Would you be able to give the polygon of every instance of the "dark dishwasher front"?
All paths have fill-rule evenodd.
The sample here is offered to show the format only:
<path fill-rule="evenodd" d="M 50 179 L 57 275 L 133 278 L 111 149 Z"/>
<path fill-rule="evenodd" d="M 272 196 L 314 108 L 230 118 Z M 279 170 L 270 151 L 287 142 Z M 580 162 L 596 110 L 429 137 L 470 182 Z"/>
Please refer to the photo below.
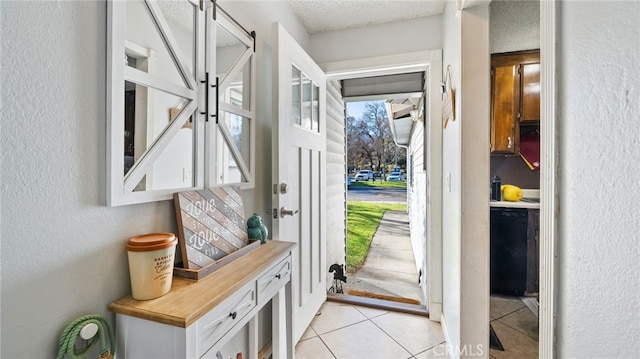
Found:
<path fill-rule="evenodd" d="M 527 240 L 528 210 L 512 208 L 491 208 L 490 227 L 490 247 L 491 293 L 514 295 L 520 296 L 524 295 L 526 289 L 527 253 Z"/>

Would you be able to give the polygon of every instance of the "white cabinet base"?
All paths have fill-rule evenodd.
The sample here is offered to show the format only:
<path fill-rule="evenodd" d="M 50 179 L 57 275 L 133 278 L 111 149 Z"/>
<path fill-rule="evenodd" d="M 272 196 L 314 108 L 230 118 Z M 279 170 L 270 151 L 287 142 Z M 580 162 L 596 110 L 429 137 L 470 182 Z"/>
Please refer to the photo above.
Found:
<path fill-rule="evenodd" d="M 259 332 L 258 312 L 272 300 L 272 342 L 273 358 L 294 358 L 293 331 L 293 314 L 291 282 L 291 251 L 296 245 L 288 242 L 270 241 L 197 282 L 175 277 L 171 292 L 162 297 L 146 301 L 138 301 L 129 296 L 112 303 L 109 307 L 116 315 L 117 359 L 155 358 L 211 358 L 216 359 L 216 354 L 232 338 L 248 324 L 249 352 L 245 354 L 244 358 L 257 358 L 260 349 L 258 340 Z"/>

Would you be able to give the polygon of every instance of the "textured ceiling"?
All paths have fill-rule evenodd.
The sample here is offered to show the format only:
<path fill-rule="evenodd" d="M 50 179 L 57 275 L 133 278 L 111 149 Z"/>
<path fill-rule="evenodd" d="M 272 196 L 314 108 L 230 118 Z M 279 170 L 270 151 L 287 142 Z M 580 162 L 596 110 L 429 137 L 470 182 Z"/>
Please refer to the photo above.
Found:
<path fill-rule="evenodd" d="M 370 25 L 442 14 L 446 0 L 288 0 L 291 7 L 300 19 L 310 34 L 328 31 L 360 27 Z"/>

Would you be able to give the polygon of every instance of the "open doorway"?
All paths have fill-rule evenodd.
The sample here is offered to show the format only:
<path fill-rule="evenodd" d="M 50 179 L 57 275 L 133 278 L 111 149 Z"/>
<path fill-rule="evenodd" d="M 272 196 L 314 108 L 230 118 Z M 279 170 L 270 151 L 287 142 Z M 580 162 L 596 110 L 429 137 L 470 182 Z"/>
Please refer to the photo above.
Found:
<path fill-rule="evenodd" d="M 348 278 L 346 283 L 335 282 L 329 292 L 414 305 L 426 313 L 426 295 L 420 284 L 424 284 L 426 236 L 423 223 L 417 226 L 411 224 L 409 210 L 409 192 L 406 185 L 412 183 L 414 151 L 409 145 L 409 140 L 414 133 L 421 137 L 424 132 L 424 107 L 426 71 L 409 71 L 411 72 L 340 80 L 341 97 L 344 102 L 345 150 L 345 163 L 347 187 L 345 213 L 347 219 L 345 249 L 346 274 Z M 412 234 L 411 228 L 420 229 Z M 417 213 L 416 218 L 425 218 Z M 423 196 L 426 191 L 418 191 Z"/>
<path fill-rule="evenodd" d="M 442 50 L 430 50 L 383 57 L 320 64 L 327 75 L 327 127 L 329 135 L 327 139 L 328 159 L 328 185 L 337 190 L 331 190 L 327 205 L 327 222 L 333 224 L 328 227 L 327 260 L 328 267 L 335 263 L 346 263 L 347 178 L 345 102 L 382 100 L 386 102 L 410 98 L 408 91 L 398 91 L 397 81 L 395 91 L 380 91 L 381 87 L 389 86 L 378 83 L 371 83 L 372 78 L 390 75 L 420 74 L 422 88 L 415 89 L 416 97 L 424 96 L 421 117 L 417 115 L 417 121 L 410 120 L 410 109 L 401 121 L 394 121 L 393 131 L 396 138 L 402 134 L 401 143 L 407 147 L 407 213 L 409 220 L 411 243 L 414 254 L 420 256 L 417 262 L 418 278 L 413 280 L 419 285 L 425 303 L 420 310 L 407 310 L 419 314 L 427 314 L 433 321 L 439 321 L 442 311 L 442 243 L 441 239 L 442 223 L 441 217 L 442 185 L 442 141 L 440 84 L 442 77 Z M 407 132 L 401 124 L 413 124 Z M 338 190 L 338 182 L 341 178 L 343 191 Z M 332 276 L 330 272 L 327 282 L 331 286 Z M 334 176 L 340 166 L 342 174 Z M 329 300 L 335 300 L 334 296 L 329 296 Z M 359 83 L 363 86 L 353 86 Z"/>
<path fill-rule="evenodd" d="M 410 102 L 406 100 L 371 99 L 366 101 L 347 101 L 345 106 L 347 189 L 347 212 L 346 265 L 348 281 L 344 286 L 344 294 L 374 298 L 390 301 L 418 305 L 424 305 L 424 298 L 419 285 L 419 272 L 411 244 L 410 227 L 407 204 L 407 148 L 396 143 L 392 132 L 393 116 L 392 103 Z"/>
<path fill-rule="evenodd" d="M 541 291 L 540 272 L 541 252 L 540 220 L 542 213 L 540 167 L 544 165 L 540 155 L 542 131 L 541 110 L 541 88 L 544 84 L 541 77 L 540 54 L 540 3 L 526 1 L 517 3 L 503 2 L 492 2 L 489 7 L 490 15 L 491 93 L 491 131 L 490 174 L 494 182 L 522 189 L 522 198 L 516 201 L 512 198 L 506 198 L 507 192 L 500 191 L 501 197 L 493 197 L 490 203 L 490 354 L 498 359 L 514 356 L 536 358 L 540 356 L 540 295 Z M 505 111 L 509 101 L 513 101 L 514 114 Z M 502 127 L 508 121 L 512 122 L 508 134 Z M 514 76 L 507 76 L 512 69 Z M 528 40 L 512 41 L 516 38 Z M 512 87 L 507 83 L 514 80 Z M 525 24 L 519 19 L 527 19 Z"/>

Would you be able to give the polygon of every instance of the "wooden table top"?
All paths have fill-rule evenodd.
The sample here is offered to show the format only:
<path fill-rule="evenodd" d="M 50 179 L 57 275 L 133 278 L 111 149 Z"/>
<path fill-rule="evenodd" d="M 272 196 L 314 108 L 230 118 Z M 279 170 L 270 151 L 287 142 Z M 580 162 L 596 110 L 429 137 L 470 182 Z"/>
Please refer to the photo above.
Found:
<path fill-rule="evenodd" d="M 135 299 L 130 295 L 112 303 L 108 306 L 110 311 L 174 326 L 186 328 L 238 290 L 250 281 L 256 278 L 269 267 L 287 256 L 296 245 L 295 243 L 271 240 L 256 249 L 242 256 L 198 281 L 173 276 L 172 287 L 169 293 L 156 299 L 140 301 Z"/>

